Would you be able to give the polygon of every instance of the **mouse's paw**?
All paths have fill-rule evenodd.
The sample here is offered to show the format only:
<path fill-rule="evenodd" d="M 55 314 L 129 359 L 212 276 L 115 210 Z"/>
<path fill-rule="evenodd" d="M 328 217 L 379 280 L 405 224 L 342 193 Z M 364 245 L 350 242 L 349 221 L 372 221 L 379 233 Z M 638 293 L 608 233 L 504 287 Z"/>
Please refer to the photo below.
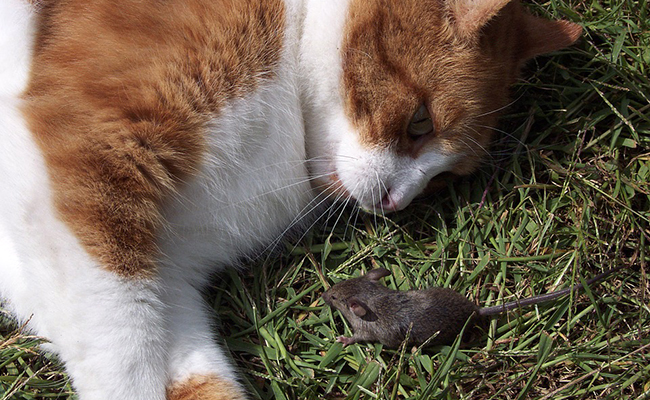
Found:
<path fill-rule="evenodd" d="M 356 342 L 356 340 L 352 337 L 338 336 L 335 341 L 343 344 L 343 347 L 345 347 L 352 344 Z"/>

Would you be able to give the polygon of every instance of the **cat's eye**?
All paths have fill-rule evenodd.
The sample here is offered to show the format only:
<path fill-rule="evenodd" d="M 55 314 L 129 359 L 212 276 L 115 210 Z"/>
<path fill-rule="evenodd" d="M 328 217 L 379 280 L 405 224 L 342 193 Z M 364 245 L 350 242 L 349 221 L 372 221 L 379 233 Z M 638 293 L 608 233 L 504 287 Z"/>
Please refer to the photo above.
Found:
<path fill-rule="evenodd" d="M 432 133 L 434 129 L 432 118 L 425 104 L 421 104 L 412 117 L 407 128 L 407 133 L 412 139 L 416 139 L 425 135 Z"/>

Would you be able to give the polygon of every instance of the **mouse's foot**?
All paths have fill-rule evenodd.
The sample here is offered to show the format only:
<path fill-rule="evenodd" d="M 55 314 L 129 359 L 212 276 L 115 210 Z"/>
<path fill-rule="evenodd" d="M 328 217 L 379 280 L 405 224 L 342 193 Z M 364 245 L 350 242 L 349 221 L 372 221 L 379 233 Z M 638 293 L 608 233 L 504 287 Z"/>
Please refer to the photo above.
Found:
<path fill-rule="evenodd" d="M 336 338 L 336 342 L 338 342 L 343 343 L 343 347 L 345 347 L 352 344 L 356 342 L 356 340 L 352 337 L 339 336 Z"/>

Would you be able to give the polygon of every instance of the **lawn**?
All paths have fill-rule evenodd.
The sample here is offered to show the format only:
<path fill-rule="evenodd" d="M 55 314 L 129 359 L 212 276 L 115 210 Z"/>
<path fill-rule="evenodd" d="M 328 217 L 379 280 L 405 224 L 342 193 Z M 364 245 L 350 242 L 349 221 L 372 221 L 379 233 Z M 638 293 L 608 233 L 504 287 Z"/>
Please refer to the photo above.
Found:
<path fill-rule="evenodd" d="M 522 79 L 512 90 L 513 103 L 502 120 L 496 142 L 481 168 L 475 174 L 456 180 L 435 194 L 416 201 L 408 210 L 383 217 L 336 206 L 307 234 L 280 254 L 261 257 L 248 268 L 220 276 L 206 296 L 221 324 L 220 331 L 254 399 L 641 399 L 650 398 L 650 291 L 648 282 L 650 219 L 650 6 L 646 0 L 574 1 L 554 0 L 529 6 L 540 15 L 568 18 L 585 26 L 584 36 L 576 46 L 535 60 L 525 68 Z M 343 348 L 334 338 L 351 332 L 341 315 L 325 306 L 319 296 L 330 285 L 381 265 L 394 273 L 384 282 L 393 289 L 413 289 L 440 286 L 456 289 L 480 305 L 492 305 L 569 286 L 617 265 L 626 267 L 604 282 L 578 294 L 492 319 L 483 335 L 475 343 L 420 349 L 388 350 L 377 344 L 357 344 Z M 72 398 L 70 382 L 53 357 L 39 355 L 37 346 L 40 341 L 14 325 L 0 311 L 0 399 Z"/>

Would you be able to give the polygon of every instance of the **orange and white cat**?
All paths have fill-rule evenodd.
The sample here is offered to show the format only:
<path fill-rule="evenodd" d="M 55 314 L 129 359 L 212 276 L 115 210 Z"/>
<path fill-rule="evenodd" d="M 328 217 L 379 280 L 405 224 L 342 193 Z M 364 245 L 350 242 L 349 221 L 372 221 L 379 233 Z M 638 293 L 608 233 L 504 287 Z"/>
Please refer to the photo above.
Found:
<path fill-rule="evenodd" d="M 385 212 L 403 209 L 440 173 L 466 174 L 473 170 L 487 147 L 498 113 L 507 103 L 507 93 L 525 59 L 570 45 L 580 36 L 581 27 L 565 21 L 550 21 L 531 16 L 512 0 L 1 0 L 0 5 L 0 269 L 0 292 L 11 312 L 52 343 L 47 346 L 62 358 L 81 400 L 218 400 L 246 398 L 232 365 L 213 339 L 210 318 L 200 297 L 209 277 L 242 257 L 260 251 L 317 209 L 323 201 L 351 199 L 367 211 Z"/>

